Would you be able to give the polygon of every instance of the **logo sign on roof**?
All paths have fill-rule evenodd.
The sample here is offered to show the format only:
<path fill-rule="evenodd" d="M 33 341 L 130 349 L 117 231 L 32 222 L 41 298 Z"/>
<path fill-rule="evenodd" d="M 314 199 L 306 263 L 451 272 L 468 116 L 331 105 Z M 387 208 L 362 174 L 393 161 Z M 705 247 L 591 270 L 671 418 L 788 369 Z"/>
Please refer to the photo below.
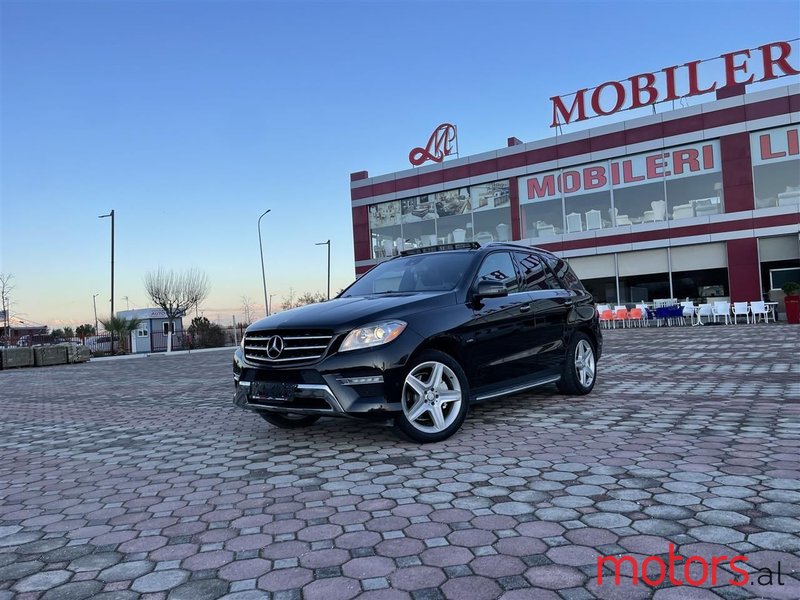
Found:
<path fill-rule="evenodd" d="M 443 123 L 437 127 L 431 135 L 425 148 L 417 147 L 411 150 L 409 154 L 409 160 L 413 166 L 419 166 L 427 161 L 431 161 L 441 163 L 446 156 L 457 154 L 457 131 L 454 125 L 447 123 Z"/>
<path fill-rule="evenodd" d="M 691 61 L 682 65 L 671 66 L 656 72 L 639 73 L 621 81 L 609 81 L 592 88 L 581 89 L 571 94 L 551 97 L 553 112 L 552 127 L 656 104 L 661 102 L 705 94 L 726 87 L 761 82 L 787 76 L 800 74 L 800 63 L 797 59 L 797 40 L 773 42 L 753 49 L 745 49 L 726 53 L 712 59 Z M 725 72 L 722 77 L 714 77 L 714 69 L 708 64 L 722 59 Z M 705 70 L 705 78 L 700 72 Z"/>

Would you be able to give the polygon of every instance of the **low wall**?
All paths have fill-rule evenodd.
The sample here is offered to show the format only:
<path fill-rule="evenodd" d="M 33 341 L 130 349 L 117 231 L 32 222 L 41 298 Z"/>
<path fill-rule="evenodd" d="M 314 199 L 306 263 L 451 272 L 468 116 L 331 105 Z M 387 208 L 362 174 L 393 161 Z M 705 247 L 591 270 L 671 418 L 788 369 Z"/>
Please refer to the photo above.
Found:
<path fill-rule="evenodd" d="M 0 348 L 0 369 L 7 369 L 23 367 L 61 365 L 61 364 L 87 362 L 92 357 L 91 351 L 85 346 L 72 344 L 29 347 L 18 347 Z"/>

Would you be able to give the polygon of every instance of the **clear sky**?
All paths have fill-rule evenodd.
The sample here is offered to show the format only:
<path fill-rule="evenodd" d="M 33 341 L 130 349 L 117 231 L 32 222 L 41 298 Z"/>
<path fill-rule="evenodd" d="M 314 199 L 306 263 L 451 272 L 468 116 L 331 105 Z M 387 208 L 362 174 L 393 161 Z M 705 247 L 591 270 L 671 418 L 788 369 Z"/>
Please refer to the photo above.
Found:
<path fill-rule="evenodd" d="M 461 156 L 502 148 L 510 135 L 528 141 L 552 136 L 550 96 L 696 59 L 800 36 L 800 3 L 768 1 L 670 2 L 423 2 L 113 1 L 1 1 L 2 114 L 0 272 L 14 274 L 13 311 L 28 320 L 55 326 L 93 322 L 92 295 L 98 293 L 98 316 L 108 315 L 110 292 L 110 222 L 97 216 L 116 210 L 116 309 L 149 307 L 143 284 L 144 273 L 162 266 L 179 270 L 194 266 L 207 272 L 213 290 L 201 308 L 208 318 L 226 320 L 241 313 L 242 295 L 250 298 L 264 312 L 256 219 L 265 209 L 273 211 L 261 220 L 268 287 L 276 306 L 289 291 L 326 291 L 326 253 L 314 243 L 332 239 L 332 291 L 345 287 L 354 277 L 349 173 L 362 170 L 378 175 L 408 168 L 408 150 L 425 143 L 433 128 L 444 120 L 458 125 Z"/>

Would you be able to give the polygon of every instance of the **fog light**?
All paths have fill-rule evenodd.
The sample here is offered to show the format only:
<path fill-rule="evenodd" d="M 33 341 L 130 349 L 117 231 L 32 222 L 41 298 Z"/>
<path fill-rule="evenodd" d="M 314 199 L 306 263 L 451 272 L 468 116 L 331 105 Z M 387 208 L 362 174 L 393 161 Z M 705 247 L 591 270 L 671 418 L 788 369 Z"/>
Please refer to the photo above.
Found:
<path fill-rule="evenodd" d="M 379 384 L 385 382 L 382 375 L 377 376 L 354 377 L 350 378 L 339 378 L 337 381 L 343 385 L 356 385 Z"/>

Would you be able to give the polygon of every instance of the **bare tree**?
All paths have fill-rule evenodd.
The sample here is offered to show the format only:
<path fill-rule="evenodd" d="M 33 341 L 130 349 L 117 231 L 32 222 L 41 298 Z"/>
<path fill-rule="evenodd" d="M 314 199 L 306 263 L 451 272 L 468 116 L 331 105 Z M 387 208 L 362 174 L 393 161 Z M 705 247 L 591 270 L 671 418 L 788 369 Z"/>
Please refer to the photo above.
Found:
<path fill-rule="evenodd" d="M 153 303 L 165 311 L 169 324 L 169 334 L 167 340 L 167 353 L 172 351 L 172 333 L 174 329 L 173 321 L 183 315 L 192 308 L 197 306 L 206 298 L 209 292 L 209 284 L 206 274 L 194 268 L 184 272 L 177 272 L 159 267 L 158 271 L 146 273 L 144 280 L 146 292 Z"/>
<path fill-rule="evenodd" d="M 10 298 L 11 292 L 15 287 L 11 283 L 13 276 L 12 274 L 4 274 L 0 273 L 0 309 L 2 312 L 3 336 L 5 343 L 9 342 L 10 338 L 11 302 Z"/>
<path fill-rule="evenodd" d="M 242 311 L 245 323 L 243 324 L 246 326 L 250 325 L 253 321 L 254 315 L 256 308 L 255 304 L 250 297 L 246 296 L 241 296 L 242 307 Z"/>
<path fill-rule="evenodd" d="M 296 296 L 293 287 L 290 287 L 288 296 L 283 296 L 283 301 L 281 305 L 282 310 L 288 310 L 296 307 L 297 305 L 296 300 Z"/>

